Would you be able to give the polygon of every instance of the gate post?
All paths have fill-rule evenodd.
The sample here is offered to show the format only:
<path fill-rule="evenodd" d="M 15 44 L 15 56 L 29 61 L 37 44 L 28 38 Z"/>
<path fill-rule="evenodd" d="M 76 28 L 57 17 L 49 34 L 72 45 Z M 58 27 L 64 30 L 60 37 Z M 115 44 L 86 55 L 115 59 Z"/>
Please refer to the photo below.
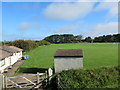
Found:
<path fill-rule="evenodd" d="M 4 75 L 2 74 L 0 74 L 0 90 L 3 90 L 1 89 L 5 88 L 4 77 Z"/>
<path fill-rule="evenodd" d="M 53 75 L 53 71 L 50 67 L 48 70 L 49 80 L 49 85 L 50 83 L 50 82 L 52 78 L 51 76 Z"/>
<path fill-rule="evenodd" d="M 37 83 L 39 83 L 40 82 L 39 73 L 38 71 L 37 73 Z"/>

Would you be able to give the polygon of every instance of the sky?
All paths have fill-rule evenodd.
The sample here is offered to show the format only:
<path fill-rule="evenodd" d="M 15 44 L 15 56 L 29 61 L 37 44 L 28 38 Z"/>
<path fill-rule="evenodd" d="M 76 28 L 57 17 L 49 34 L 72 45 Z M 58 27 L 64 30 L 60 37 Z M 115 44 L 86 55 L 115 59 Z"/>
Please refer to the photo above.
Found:
<path fill-rule="evenodd" d="M 82 35 L 84 38 L 89 36 L 93 38 L 97 36 L 105 35 L 110 34 L 117 34 L 118 32 L 118 3 L 116 2 L 2 2 L 2 30 L 0 30 L 0 33 L 2 33 L 2 37 L 0 40 L 1 41 L 7 40 L 6 41 L 23 39 L 28 40 L 28 39 L 33 40 L 40 40 L 46 37 L 47 36 L 55 34 L 67 34 Z"/>

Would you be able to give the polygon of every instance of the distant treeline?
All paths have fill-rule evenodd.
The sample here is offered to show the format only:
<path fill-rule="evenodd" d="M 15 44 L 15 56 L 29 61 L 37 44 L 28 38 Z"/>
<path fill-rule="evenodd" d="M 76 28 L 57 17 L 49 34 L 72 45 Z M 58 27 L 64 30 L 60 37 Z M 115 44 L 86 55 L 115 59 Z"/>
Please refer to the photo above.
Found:
<path fill-rule="evenodd" d="M 75 36 L 72 34 L 64 34 L 62 35 L 53 35 L 49 36 L 44 39 L 45 40 L 51 43 L 72 43 L 81 42 L 82 38 L 82 35 L 79 35 Z"/>
<path fill-rule="evenodd" d="M 120 42 L 120 34 L 109 35 L 105 35 L 93 38 L 93 39 L 90 37 L 85 37 L 87 38 L 83 39 L 82 35 L 76 35 L 76 36 L 72 34 L 65 34 L 61 35 L 52 35 L 45 38 L 43 39 L 51 43 L 73 43 L 86 42 Z"/>
<path fill-rule="evenodd" d="M 61 43 L 74 43 L 87 42 L 91 42 L 89 43 L 94 42 L 120 42 L 120 34 L 109 35 L 105 35 L 97 37 L 96 36 L 93 40 L 91 37 L 85 37 L 87 38 L 83 39 L 82 35 L 76 35 L 76 36 L 72 34 L 65 34 L 61 35 L 52 35 L 47 37 L 42 40 L 37 41 L 31 40 L 20 40 L 10 41 L 6 41 L 0 42 L 0 45 L 8 45 L 8 46 L 10 45 L 15 46 L 21 48 L 25 51 L 28 51 L 39 46 L 46 45 L 50 45 L 52 43 L 58 44 Z"/>
<path fill-rule="evenodd" d="M 97 37 L 96 37 L 92 40 L 95 42 L 120 42 L 120 34 L 116 34 L 112 35 L 105 35 Z"/>

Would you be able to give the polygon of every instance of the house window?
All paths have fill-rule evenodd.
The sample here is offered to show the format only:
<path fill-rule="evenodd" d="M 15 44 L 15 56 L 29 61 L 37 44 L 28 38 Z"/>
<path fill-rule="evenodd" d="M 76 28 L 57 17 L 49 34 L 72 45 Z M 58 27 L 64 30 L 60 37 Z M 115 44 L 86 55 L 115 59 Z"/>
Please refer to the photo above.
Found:
<path fill-rule="evenodd" d="M 0 62 L 1 62 L 1 66 L 0 64 L 1 67 L 5 65 L 5 60 L 3 58 Z"/>

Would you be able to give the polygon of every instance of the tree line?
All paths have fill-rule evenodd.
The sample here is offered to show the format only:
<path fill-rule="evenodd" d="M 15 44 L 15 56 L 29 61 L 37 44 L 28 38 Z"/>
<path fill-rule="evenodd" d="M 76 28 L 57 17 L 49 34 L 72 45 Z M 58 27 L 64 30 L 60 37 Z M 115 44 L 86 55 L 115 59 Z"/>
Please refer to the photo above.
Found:
<path fill-rule="evenodd" d="M 45 38 L 43 39 L 51 43 L 74 43 L 81 42 L 82 38 L 82 35 L 79 35 L 75 36 L 72 34 L 66 34 L 60 35 L 56 34 L 58 35 L 52 35 Z"/>
<path fill-rule="evenodd" d="M 120 38 L 119 40 L 120 37 L 120 34 L 106 35 L 95 37 L 96 38 L 86 37 L 84 40 L 82 35 L 76 35 L 76 36 L 72 34 L 64 34 L 60 35 L 56 34 L 58 35 L 52 35 L 45 38 L 43 39 L 51 43 L 57 43 L 55 44 L 60 43 L 72 43 L 87 42 L 91 42 L 89 43 L 94 42 L 120 42 Z"/>
<path fill-rule="evenodd" d="M 105 35 L 93 38 L 93 40 L 91 37 L 87 37 L 83 39 L 83 36 L 81 35 L 65 34 L 61 34 L 63 35 L 52 35 L 47 37 L 42 40 L 37 41 L 31 40 L 20 40 L 10 41 L 6 41 L 0 42 L 0 45 L 5 45 L 12 46 L 10 45 L 18 47 L 24 50 L 25 51 L 30 51 L 30 50 L 35 48 L 39 46 L 46 45 L 50 45 L 52 43 L 58 44 L 61 43 L 73 43 L 88 42 L 90 43 L 95 42 L 120 42 L 120 34 L 109 35 Z"/>

